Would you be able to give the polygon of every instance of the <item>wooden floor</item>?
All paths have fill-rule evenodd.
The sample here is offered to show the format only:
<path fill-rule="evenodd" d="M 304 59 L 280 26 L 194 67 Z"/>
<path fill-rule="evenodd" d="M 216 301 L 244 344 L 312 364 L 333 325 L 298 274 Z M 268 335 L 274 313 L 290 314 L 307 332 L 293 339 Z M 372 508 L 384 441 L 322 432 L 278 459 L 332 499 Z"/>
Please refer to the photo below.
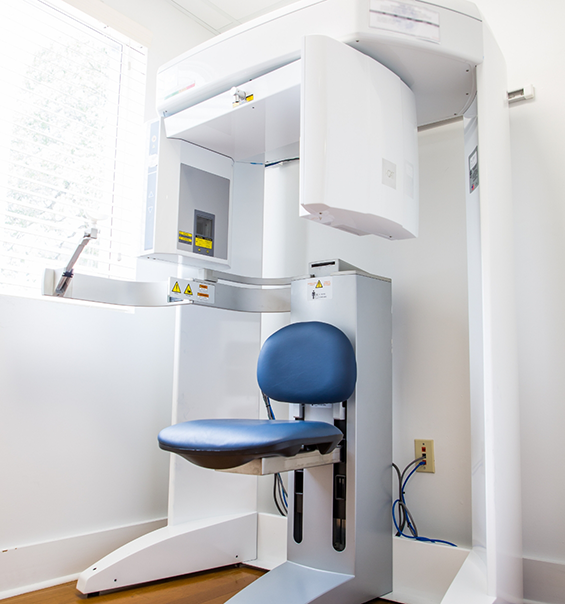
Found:
<path fill-rule="evenodd" d="M 194 574 L 179 578 L 157 582 L 138 587 L 112 592 L 106 592 L 94 597 L 87 597 L 76 591 L 74 582 L 61 585 L 3 600 L 1 604 L 87 604 L 105 604 L 109 603 L 134 604 L 224 604 L 227 600 L 263 574 L 263 571 L 245 567 L 231 567 L 223 569 Z M 372 603 L 387 602 L 384 600 L 373 600 Z"/>

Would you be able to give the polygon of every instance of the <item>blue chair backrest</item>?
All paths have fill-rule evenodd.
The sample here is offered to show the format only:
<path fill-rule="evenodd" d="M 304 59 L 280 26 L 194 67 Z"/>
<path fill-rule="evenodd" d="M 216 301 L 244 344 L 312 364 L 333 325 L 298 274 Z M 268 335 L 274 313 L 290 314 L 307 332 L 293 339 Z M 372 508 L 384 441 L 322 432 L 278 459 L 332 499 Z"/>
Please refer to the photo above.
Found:
<path fill-rule="evenodd" d="M 291 324 L 277 331 L 266 340 L 260 352 L 257 369 L 257 377 L 260 389 L 269 397 L 280 402 L 314 404 L 343 402 L 348 399 L 354 391 L 357 373 L 354 349 L 346 335 L 339 329 L 329 324 L 321 322 L 302 322 Z"/>

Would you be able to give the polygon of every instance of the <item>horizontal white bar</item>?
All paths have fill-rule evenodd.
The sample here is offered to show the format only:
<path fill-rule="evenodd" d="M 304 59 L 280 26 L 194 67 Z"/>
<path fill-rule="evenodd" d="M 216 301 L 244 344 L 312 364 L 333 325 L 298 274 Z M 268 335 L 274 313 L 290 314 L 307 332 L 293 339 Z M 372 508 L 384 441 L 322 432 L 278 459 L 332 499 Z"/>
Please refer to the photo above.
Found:
<path fill-rule="evenodd" d="M 171 306 L 167 301 L 168 291 L 168 282 L 141 282 L 110 279 L 80 274 L 73 275 L 63 298 L 127 306 L 142 307 L 148 307 Z M 42 284 L 42 295 L 55 296 L 55 291 L 64 269 L 45 269 Z"/>

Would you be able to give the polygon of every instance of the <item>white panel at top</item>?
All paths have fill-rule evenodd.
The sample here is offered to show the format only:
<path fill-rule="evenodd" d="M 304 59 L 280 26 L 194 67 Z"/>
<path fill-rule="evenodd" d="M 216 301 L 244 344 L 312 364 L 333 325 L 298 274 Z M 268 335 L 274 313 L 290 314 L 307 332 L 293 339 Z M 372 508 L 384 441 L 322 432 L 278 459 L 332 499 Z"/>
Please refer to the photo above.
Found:
<path fill-rule="evenodd" d="M 157 80 L 157 107 L 160 114 L 166 117 L 218 95 L 298 59 L 303 37 L 309 35 L 326 35 L 349 45 L 377 60 L 395 73 L 416 93 L 419 126 L 464 114 L 475 93 L 474 69 L 482 60 L 482 23 L 476 7 L 465 0 L 436 0 L 432 3 L 416 0 L 303 0 L 256 19 L 213 38 L 164 65 L 159 71 Z"/>
<path fill-rule="evenodd" d="M 311 219 L 358 235 L 375 234 L 394 240 L 418 236 L 418 167 L 416 111 L 414 94 L 396 75 L 374 60 L 344 44 L 324 36 L 307 36 L 304 43 L 303 58 L 303 80 L 301 114 L 301 203 Z"/>

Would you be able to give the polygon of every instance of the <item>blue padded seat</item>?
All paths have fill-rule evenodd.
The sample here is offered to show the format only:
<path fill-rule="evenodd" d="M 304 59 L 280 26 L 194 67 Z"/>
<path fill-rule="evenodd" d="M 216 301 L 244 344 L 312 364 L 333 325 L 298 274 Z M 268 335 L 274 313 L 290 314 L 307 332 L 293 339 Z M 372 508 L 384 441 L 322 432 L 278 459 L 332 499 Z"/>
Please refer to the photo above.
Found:
<path fill-rule="evenodd" d="M 259 386 L 266 395 L 275 400 L 292 403 L 319 404 L 335 403 L 347 400 L 354 391 L 356 380 L 356 366 L 354 350 L 347 336 L 334 326 L 320 322 L 303 322 L 289 325 L 270 336 L 264 344 L 259 356 L 257 371 Z M 293 456 L 302 450 L 318 450 L 323 454 L 331 452 L 343 438 L 342 432 L 332 424 L 316 421 L 302 421 L 235 419 L 190 420 L 161 430 L 158 438 L 160 448 L 177 454 L 199 466 L 215 469 L 225 469 L 239 466 L 258 458 L 278 456 Z"/>
<path fill-rule="evenodd" d="M 280 456 L 290 457 L 299 453 L 302 448 L 317 449 L 323 454 L 332 451 L 342 439 L 343 435 L 340 430 L 331 424 L 321 422 L 278 420 L 212 419 L 208 420 L 195 420 L 174 425 L 162 431 L 159 436 L 160 448 L 175 453 L 197 465 L 214 469 L 225 469 L 239 466 L 258 458 Z"/>

